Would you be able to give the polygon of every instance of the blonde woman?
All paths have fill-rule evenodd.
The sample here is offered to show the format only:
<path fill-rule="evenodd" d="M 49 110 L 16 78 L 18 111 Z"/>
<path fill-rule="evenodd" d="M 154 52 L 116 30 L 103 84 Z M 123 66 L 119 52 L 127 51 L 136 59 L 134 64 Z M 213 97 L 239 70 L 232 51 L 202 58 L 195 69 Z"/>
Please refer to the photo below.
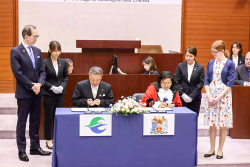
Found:
<path fill-rule="evenodd" d="M 205 102 L 204 121 L 204 125 L 210 126 L 210 143 L 211 147 L 209 152 L 204 155 L 205 158 L 215 155 L 215 149 L 216 129 L 219 125 L 220 130 L 219 145 L 216 158 L 221 159 L 223 158 L 223 154 L 222 149 L 226 138 L 227 132 L 227 128 L 233 128 L 232 101 L 232 94 L 231 89 L 233 86 L 235 78 L 235 65 L 233 61 L 228 59 L 228 53 L 226 49 L 226 44 L 221 40 L 219 40 L 214 42 L 211 48 L 211 52 L 215 59 L 208 62 L 207 67 L 205 79 L 205 88 L 208 99 Z"/>

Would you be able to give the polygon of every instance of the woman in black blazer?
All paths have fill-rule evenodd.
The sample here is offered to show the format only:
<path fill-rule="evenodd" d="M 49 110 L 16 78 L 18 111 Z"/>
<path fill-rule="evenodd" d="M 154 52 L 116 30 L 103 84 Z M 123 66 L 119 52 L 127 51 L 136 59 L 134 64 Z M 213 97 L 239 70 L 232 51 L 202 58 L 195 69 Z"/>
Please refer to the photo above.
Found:
<path fill-rule="evenodd" d="M 57 107 L 63 107 L 63 102 L 65 90 L 68 80 L 69 75 L 68 74 L 68 63 L 64 60 L 60 58 L 59 57 L 61 53 L 61 47 L 59 42 L 55 41 L 51 41 L 49 45 L 49 47 L 48 56 L 46 60 L 44 60 L 45 64 L 46 78 L 44 86 L 43 97 L 43 103 L 45 116 L 44 123 L 44 135 L 46 142 L 46 146 L 51 149 L 53 148 L 52 136 L 53 130 L 53 125 L 52 123 L 54 119 L 56 106 Z"/>
<path fill-rule="evenodd" d="M 231 47 L 230 60 L 233 60 L 235 63 L 235 70 L 236 68 L 236 67 L 241 65 L 244 64 L 245 64 L 245 58 L 246 57 L 242 56 L 242 46 L 239 42 L 235 42 Z"/>
<path fill-rule="evenodd" d="M 199 115 L 200 106 L 201 102 L 202 94 L 201 96 L 201 91 L 204 84 L 205 75 L 204 74 L 204 67 L 200 64 L 198 64 L 195 60 L 197 53 L 196 47 L 190 46 L 186 49 L 185 53 L 185 57 L 186 61 L 178 65 L 176 70 L 175 77 L 176 85 L 179 90 L 180 96 L 181 96 L 182 106 L 184 106 L 195 112 Z"/>

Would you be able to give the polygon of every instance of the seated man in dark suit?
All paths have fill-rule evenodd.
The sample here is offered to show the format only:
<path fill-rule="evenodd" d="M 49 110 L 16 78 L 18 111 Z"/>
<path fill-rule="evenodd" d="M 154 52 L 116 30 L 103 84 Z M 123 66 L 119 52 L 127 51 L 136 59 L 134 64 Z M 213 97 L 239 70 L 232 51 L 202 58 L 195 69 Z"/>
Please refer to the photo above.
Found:
<path fill-rule="evenodd" d="M 234 84 L 237 85 L 250 86 L 250 52 L 248 52 L 245 59 L 245 64 L 243 64 L 237 67 L 236 70 L 236 76 Z"/>
<path fill-rule="evenodd" d="M 73 105 L 79 107 L 109 107 L 109 105 L 114 103 L 114 99 L 113 94 L 111 89 L 111 85 L 102 81 L 101 81 L 103 74 L 103 70 L 99 67 L 94 66 L 90 69 L 89 74 L 89 80 L 86 80 L 78 82 L 75 88 L 72 100 Z"/>

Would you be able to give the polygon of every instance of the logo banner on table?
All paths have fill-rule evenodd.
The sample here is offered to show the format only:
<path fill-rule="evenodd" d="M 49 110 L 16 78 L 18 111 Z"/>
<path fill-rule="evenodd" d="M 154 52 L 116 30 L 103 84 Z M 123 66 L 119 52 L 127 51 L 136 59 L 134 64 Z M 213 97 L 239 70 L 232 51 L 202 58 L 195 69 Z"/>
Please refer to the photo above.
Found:
<path fill-rule="evenodd" d="M 21 1 L 29 1 L 36 2 L 34 1 L 41 2 L 75 2 L 80 3 L 78 2 L 85 3 L 113 3 L 134 4 L 175 4 L 180 5 L 182 4 L 182 0 L 18 0 Z"/>
<path fill-rule="evenodd" d="M 91 115 L 80 115 L 80 122 L 79 124 L 80 136 L 112 136 L 112 115 L 110 114 L 106 115 L 102 114 L 95 114 Z"/>
<path fill-rule="evenodd" d="M 143 135 L 149 136 L 160 135 L 174 135 L 175 131 L 175 114 L 143 114 Z"/>

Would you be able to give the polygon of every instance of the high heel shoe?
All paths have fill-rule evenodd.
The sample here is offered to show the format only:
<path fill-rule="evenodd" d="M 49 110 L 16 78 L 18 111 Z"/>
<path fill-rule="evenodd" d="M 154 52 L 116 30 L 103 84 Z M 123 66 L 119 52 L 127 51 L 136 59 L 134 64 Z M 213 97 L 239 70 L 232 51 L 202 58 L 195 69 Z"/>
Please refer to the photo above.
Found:
<path fill-rule="evenodd" d="M 215 151 L 211 154 L 205 154 L 204 157 L 207 158 L 212 156 L 215 155 Z"/>
<path fill-rule="evenodd" d="M 217 159 L 222 159 L 223 157 L 223 152 L 221 156 L 219 155 L 216 156 Z"/>
<path fill-rule="evenodd" d="M 46 146 L 48 149 L 53 149 L 53 145 L 51 140 L 50 141 L 46 141 Z M 50 142 L 50 143 L 49 142 Z M 49 144 L 48 144 L 49 143 Z"/>

